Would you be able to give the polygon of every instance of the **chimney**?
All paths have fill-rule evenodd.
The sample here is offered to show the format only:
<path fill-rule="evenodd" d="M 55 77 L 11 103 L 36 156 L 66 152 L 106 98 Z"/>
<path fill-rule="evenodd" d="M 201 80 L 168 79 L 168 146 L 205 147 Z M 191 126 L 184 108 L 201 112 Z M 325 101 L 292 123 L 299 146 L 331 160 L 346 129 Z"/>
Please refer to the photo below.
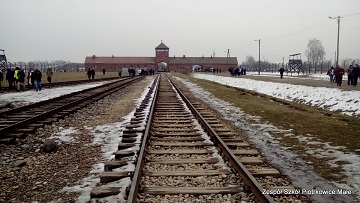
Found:
<path fill-rule="evenodd" d="M 94 55 L 92 57 L 94 60 L 96 56 Z"/>

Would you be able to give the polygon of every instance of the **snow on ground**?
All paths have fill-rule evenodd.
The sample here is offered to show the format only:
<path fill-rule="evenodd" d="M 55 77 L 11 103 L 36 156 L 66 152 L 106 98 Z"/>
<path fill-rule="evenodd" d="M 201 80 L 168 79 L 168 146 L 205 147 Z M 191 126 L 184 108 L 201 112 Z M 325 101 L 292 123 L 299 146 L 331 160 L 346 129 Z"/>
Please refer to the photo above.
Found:
<path fill-rule="evenodd" d="M 289 101 L 295 101 L 310 105 L 319 107 L 333 111 L 339 111 L 347 115 L 360 115 L 360 91 L 348 91 L 336 88 L 318 87 L 314 87 L 302 85 L 297 85 L 256 80 L 237 77 L 229 77 L 206 74 L 195 73 L 192 77 L 213 81 L 225 85 L 246 89 Z"/>
<path fill-rule="evenodd" d="M 304 74 L 300 73 L 299 75 L 296 73 L 291 74 L 291 73 L 286 74 L 286 71 L 284 74 L 284 78 L 288 77 L 289 78 L 307 79 L 320 80 L 329 80 L 329 76 L 325 74 L 327 73 L 326 72 L 321 74 L 322 73 L 312 74 Z M 260 75 L 257 73 L 259 72 L 248 72 L 245 74 L 255 76 L 275 76 L 278 77 L 276 78 L 280 77 L 280 73 L 278 72 L 261 72 Z"/>
<path fill-rule="evenodd" d="M 57 97 L 74 92 L 83 90 L 98 86 L 99 86 L 105 83 L 106 82 L 97 82 L 99 83 L 86 84 L 84 85 L 70 86 L 55 88 L 48 89 L 44 88 L 40 91 L 36 92 L 35 90 L 31 91 L 18 92 L 14 93 L 6 93 L 0 94 L 0 103 L 19 102 L 26 104 L 33 103 Z"/>
<path fill-rule="evenodd" d="M 62 127 L 59 128 L 60 132 L 56 133 L 50 137 L 48 138 L 51 139 L 60 140 L 62 142 L 71 142 L 75 141 L 76 137 L 71 136 L 71 135 L 76 133 L 78 131 L 75 128 L 71 127 L 66 129 Z"/>

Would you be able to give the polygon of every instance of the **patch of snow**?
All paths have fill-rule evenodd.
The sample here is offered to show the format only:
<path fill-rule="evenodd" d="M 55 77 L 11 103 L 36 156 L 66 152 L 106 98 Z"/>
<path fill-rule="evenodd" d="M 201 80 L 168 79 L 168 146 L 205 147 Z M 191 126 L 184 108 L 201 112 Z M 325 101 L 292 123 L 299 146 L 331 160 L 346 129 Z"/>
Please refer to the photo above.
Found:
<path fill-rule="evenodd" d="M 75 137 L 71 136 L 73 134 L 77 133 L 77 130 L 75 128 L 71 127 L 66 129 L 62 127 L 59 128 L 60 131 L 49 137 L 49 139 L 55 139 L 59 140 L 63 142 L 70 142 L 75 141 Z"/>
<path fill-rule="evenodd" d="M 302 85 L 297 85 L 264 81 L 252 80 L 252 79 L 228 77 L 205 74 L 194 73 L 192 77 L 213 81 L 225 85 L 244 89 L 254 91 L 278 98 L 290 101 L 294 101 L 330 110 L 331 111 L 339 111 L 347 115 L 360 115 L 360 91 L 347 91 L 335 88 L 319 87 L 314 87 Z"/>
<path fill-rule="evenodd" d="M 99 86 L 103 84 L 105 84 L 105 82 L 100 82 L 96 83 L 88 84 L 73 86 L 60 87 L 56 88 L 46 89 L 45 88 L 40 91 L 36 92 L 37 91 L 28 91 L 13 93 L 8 93 L 0 94 L 0 103 L 15 102 L 21 102 L 27 104 L 33 103 L 50 99 L 64 95 L 74 92 Z"/>

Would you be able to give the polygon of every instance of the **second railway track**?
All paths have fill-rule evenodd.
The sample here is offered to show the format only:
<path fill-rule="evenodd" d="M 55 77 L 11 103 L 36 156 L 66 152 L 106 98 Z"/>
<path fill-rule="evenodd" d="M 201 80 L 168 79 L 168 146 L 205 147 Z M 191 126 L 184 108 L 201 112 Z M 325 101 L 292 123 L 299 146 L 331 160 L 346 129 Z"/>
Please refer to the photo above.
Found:
<path fill-rule="evenodd" d="M 100 186 L 95 188 L 91 195 L 94 199 L 119 194 L 119 188 L 127 188 L 127 202 L 260 202 L 284 202 L 309 201 L 305 196 L 297 194 L 288 194 L 274 195 L 264 194 L 264 189 L 271 191 L 279 190 L 293 192 L 298 191 L 287 177 L 282 176 L 278 170 L 268 165 L 256 150 L 239 135 L 231 130 L 212 112 L 188 93 L 183 93 L 166 75 L 161 75 L 152 101 L 148 97 L 136 111 L 130 125 L 126 126 L 127 130 L 123 132 L 123 139 L 119 146 L 119 151 L 115 152 L 115 160 L 105 164 L 105 172 L 100 175 Z M 131 176 L 131 185 L 121 185 L 118 180 Z M 128 164 L 136 166 L 133 170 L 128 170 Z"/>
<path fill-rule="evenodd" d="M 0 143 L 10 143 L 14 142 L 15 138 L 23 138 L 32 133 L 38 128 L 56 121 L 73 112 L 118 90 L 144 78 L 142 77 L 136 77 L 132 78 L 130 77 L 124 79 L 109 83 L 96 87 L 76 92 L 51 99 L 35 103 L 25 106 L 2 112 L 0 112 Z"/>

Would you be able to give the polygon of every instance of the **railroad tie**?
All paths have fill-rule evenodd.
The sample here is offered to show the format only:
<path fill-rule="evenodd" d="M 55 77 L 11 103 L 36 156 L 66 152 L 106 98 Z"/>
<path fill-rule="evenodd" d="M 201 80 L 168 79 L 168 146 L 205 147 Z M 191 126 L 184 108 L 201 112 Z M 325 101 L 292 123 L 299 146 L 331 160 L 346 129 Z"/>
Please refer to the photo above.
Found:
<path fill-rule="evenodd" d="M 101 198 L 113 195 L 116 195 L 120 193 L 120 191 L 121 187 L 112 187 L 104 186 L 101 186 L 93 188 L 90 194 L 90 197 L 93 198 Z"/>

